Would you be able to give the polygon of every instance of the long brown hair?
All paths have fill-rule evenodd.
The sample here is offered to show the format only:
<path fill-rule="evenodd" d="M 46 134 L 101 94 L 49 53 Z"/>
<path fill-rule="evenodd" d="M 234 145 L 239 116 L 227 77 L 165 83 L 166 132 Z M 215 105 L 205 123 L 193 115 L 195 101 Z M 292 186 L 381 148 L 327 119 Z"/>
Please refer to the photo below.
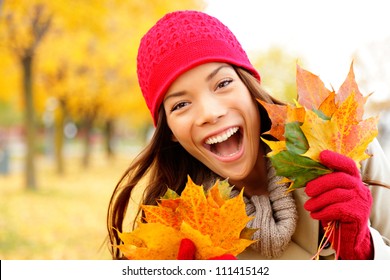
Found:
<path fill-rule="evenodd" d="M 109 235 L 110 247 L 110 251 L 114 259 L 122 258 L 121 252 L 115 247 L 121 242 L 116 231 L 122 232 L 123 226 L 123 222 L 128 206 L 132 191 L 143 178 L 147 175 L 145 191 L 141 204 L 156 204 L 157 200 L 165 193 L 168 187 L 180 194 L 185 186 L 188 174 L 196 184 L 202 184 L 206 187 L 211 185 L 218 176 L 214 173 L 202 163 L 189 154 L 178 142 L 172 141 L 172 133 L 167 124 L 166 118 L 163 106 L 160 107 L 159 116 L 155 132 L 150 142 L 138 156 L 134 160 L 117 183 L 110 200 L 107 215 L 107 228 Z M 282 104 L 262 89 L 259 82 L 249 73 L 244 69 L 233 66 L 240 78 L 247 87 L 254 99 L 259 99 L 269 103 Z M 260 115 L 261 119 L 261 131 L 264 132 L 270 129 L 270 120 L 267 113 L 263 107 L 259 104 Z"/>

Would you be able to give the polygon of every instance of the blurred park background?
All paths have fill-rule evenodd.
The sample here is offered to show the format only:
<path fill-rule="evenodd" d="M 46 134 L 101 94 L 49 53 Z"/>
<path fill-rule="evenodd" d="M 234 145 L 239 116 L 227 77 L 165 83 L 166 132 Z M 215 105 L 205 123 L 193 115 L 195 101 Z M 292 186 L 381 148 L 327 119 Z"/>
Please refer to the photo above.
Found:
<path fill-rule="evenodd" d="M 131 160 L 147 142 L 153 130 L 152 122 L 139 90 L 136 75 L 136 53 L 141 36 L 166 12 L 181 9 L 205 10 L 218 17 L 218 9 L 224 9 L 224 1 L 212 0 L 205 1 L 195 0 L 172 1 L 166 0 L 0 0 L 0 259 L 110 259 L 105 241 L 106 235 L 105 220 L 107 206 L 114 186 Z M 351 55 L 346 58 L 349 62 L 353 61 L 358 84 L 362 87 L 362 93 L 379 92 L 379 96 L 367 102 L 367 113 L 381 115 L 379 140 L 388 154 L 390 149 L 387 145 L 390 131 L 390 36 L 364 43 L 356 47 Z M 262 75 L 263 83 L 277 98 L 291 102 L 296 95 L 295 80 L 295 69 L 297 61 L 304 68 L 321 76 L 321 66 L 314 71 L 304 53 L 293 53 L 283 46 L 277 45 L 264 48 L 251 47 L 249 56 Z M 265 1 L 244 1 L 226 1 L 238 10 L 253 9 L 248 5 L 259 5 L 259 17 L 264 10 L 260 10 Z M 341 80 L 345 78 L 350 65 L 343 65 L 342 74 Z M 241 21 L 231 13 L 230 18 Z M 258 36 L 254 31 L 250 31 L 253 37 Z M 388 29 L 389 24 L 380 28 Z M 230 27 L 235 31 L 233 22 Z M 266 29 L 272 29 L 272 23 Z"/>

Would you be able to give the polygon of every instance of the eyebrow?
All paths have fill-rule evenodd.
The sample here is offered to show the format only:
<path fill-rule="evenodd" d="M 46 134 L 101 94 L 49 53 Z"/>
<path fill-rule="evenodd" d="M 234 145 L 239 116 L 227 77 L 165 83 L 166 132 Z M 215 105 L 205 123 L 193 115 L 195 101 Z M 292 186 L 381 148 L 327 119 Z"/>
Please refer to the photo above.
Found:
<path fill-rule="evenodd" d="M 164 98 L 163 103 L 165 103 L 169 98 L 178 97 L 179 97 L 185 94 L 185 92 L 184 91 L 180 91 L 178 92 L 172 93 Z"/>
<path fill-rule="evenodd" d="M 214 76 L 216 76 L 219 71 L 224 68 L 231 68 L 231 66 L 226 64 L 220 66 L 214 70 L 207 76 L 206 81 L 210 81 Z"/>
<path fill-rule="evenodd" d="M 231 66 L 227 64 L 224 64 L 215 69 L 206 77 L 206 81 L 209 81 L 218 74 L 219 71 L 224 68 L 231 68 Z M 164 98 L 163 103 L 164 103 L 170 98 L 177 97 L 181 96 L 185 94 L 185 91 L 177 91 L 179 92 L 172 93 Z"/>

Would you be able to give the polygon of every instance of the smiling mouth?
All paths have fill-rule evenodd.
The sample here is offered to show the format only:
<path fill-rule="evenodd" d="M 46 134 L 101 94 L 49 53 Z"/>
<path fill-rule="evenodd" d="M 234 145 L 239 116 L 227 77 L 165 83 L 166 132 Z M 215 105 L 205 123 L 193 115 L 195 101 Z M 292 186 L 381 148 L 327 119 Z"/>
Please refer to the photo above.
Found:
<path fill-rule="evenodd" d="M 209 150 L 213 153 L 220 157 L 231 157 L 235 155 L 240 151 L 242 139 L 242 136 L 240 132 L 239 127 L 233 127 L 228 129 L 222 133 L 218 135 L 207 138 L 205 142 Z"/>

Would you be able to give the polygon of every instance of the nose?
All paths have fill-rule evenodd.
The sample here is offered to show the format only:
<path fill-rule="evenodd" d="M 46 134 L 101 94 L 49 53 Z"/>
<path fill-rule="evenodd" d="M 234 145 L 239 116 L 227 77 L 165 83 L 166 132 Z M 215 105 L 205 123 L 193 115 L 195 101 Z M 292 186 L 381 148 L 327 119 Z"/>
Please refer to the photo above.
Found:
<path fill-rule="evenodd" d="M 215 93 L 207 93 L 209 94 L 204 94 L 199 97 L 197 109 L 198 116 L 196 122 L 199 127 L 205 124 L 213 124 L 217 122 L 222 117 L 228 112 L 227 107 L 224 103 L 222 99 L 218 97 Z"/>

